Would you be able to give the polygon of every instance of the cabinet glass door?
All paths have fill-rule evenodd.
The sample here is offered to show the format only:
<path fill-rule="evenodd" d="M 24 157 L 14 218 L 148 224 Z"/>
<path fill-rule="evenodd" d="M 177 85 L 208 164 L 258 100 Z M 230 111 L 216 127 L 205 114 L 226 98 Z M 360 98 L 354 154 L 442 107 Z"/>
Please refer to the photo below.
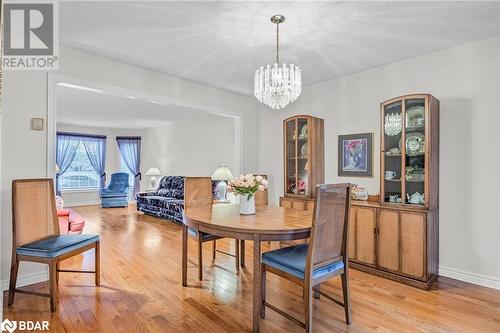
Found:
<path fill-rule="evenodd" d="M 295 119 L 286 122 L 286 145 L 285 149 L 286 159 L 285 171 L 286 177 L 286 184 L 285 193 L 292 194 L 297 194 L 297 189 L 296 185 L 297 181 L 296 168 L 296 160 L 297 134 L 296 125 L 297 123 Z"/>
<path fill-rule="evenodd" d="M 297 121 L 297 160 L 298 178 L 297 189 L 296 194 L 309 196 L 309 143 L 308 126 L 308 122 L 307 118 L 299 118 Z"/>
<path fill-rule="evenodd" d="M 384 202 L 393 203 L 400 203 L 403 201 L 402 194 L 402 153 L 403 149 L 402 144 L 403 132 L 403 122 L 402 101 L 398 101 L 384 106 L 383 119 L 384 124 L 383 129 L 384 132 L 383 137 L 383 152 L 384 150 L 383 163 L 384 168 L 383 172 L 384 192 Z"/>
<path fill-rule="evenodd" d="M 405 99 L 405 177 L 405 200 L 406 204 L 415 205 L 425 205 L 425 176 L 426 172 L 425 167 L 425 134 L 425 98 Z"/>

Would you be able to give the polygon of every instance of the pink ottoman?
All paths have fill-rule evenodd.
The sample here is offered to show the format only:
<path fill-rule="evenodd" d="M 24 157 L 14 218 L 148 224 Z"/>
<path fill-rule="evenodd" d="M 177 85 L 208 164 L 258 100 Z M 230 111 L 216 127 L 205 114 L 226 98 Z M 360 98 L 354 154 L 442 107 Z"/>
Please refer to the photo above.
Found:
<path fill-rule="evenodd" d="M 85 224 L 85 220 L 78 214 L 73 211 L 65 209 L 61 209 L 57 211 L 60 229 L 60 234 L 81 234 L 83 230 Z"/>

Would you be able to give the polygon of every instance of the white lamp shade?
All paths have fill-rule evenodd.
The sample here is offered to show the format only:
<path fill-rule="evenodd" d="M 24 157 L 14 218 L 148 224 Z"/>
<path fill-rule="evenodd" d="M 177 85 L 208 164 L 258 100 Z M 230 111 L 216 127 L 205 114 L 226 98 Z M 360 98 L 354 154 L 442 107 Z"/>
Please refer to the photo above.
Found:
<path fill-rule="evenodd" d="M 212 176 L 212 179 L 215 180 L 225 180 L 223 181 L 229 180 L 234 178 L 234 177 L 230 170 L 227 166 L 219 166 L 215 171 Z"/>
<path fill-rule="evenodd" d="M 154 167 L 153 167 L 148 170 L 147 171 L 145 174 L 147 176 L 161 176 L 162 174 L 158 168 Z"/>

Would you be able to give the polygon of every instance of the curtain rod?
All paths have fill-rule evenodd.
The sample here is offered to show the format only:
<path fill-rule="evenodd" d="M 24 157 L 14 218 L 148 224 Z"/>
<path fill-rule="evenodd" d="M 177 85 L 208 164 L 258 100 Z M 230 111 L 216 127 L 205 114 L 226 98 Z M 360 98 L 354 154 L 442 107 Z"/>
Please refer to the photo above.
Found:
<path fill-rule="evenodd" d="M 96 138 L 105 139 L 108 138 L 104 135 L 89 134 L 72 132 L 63 132 L 57 131 L 57 135 L 61 135 L 77 137 L 85 137 Z"/>
<path fill-rule="evenodd" d="M 139 136 L 118 136 L 117 135 L 116 140 L 125 139 L 130 139 L 141 140 L 141 137 Z"/>

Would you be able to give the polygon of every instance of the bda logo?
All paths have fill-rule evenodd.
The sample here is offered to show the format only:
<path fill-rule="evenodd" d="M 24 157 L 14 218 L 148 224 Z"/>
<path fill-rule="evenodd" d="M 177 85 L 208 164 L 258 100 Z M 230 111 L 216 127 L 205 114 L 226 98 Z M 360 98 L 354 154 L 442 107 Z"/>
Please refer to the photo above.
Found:
<path fill-rule="evenodd" d="M 7 319 L 5 319 L 0 325 L 0 330 L 3 331 L 7 331 L 11 333 L 15 331 L 17 327 L 17 322 L 15 321 L 11 321 Z"/>

